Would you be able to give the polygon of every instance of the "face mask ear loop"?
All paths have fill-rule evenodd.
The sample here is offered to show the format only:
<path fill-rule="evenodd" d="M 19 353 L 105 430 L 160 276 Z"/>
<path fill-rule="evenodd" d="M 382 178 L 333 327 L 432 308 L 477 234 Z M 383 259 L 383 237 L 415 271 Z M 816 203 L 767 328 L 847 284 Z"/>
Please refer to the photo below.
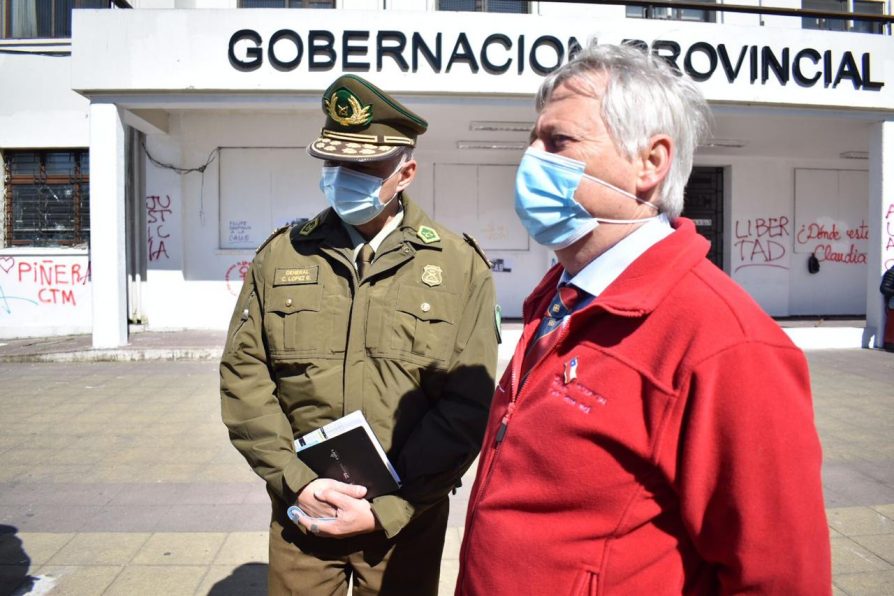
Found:
<path fill-rule="evenodd" d="M 404 154 L 401 159 L 395 170 L 385 178 L 382 181 L 383 185 L 388 180 L 400 171 L 403 166 L 407 163 L 406 155 Z M 387 201 L 383 203 L 382 208 L 383 212 L 388 206 L 400 193 L 400 191 L 398 191 Z"/>
<path fill-rule="evenodd" d="M 658 219 L 660 216 L 656 215 L 651 217 L 636 219 L 617 219 L 597 218 L 593 218 L 601 224 L 639 224 Z"/>
<path fill-rule="evenodd" d="M 659 207 L 648 201 L 644 200 L 601 179 L 584 173 L 582 176 L 583 178 L 607 188 L 615 191 L 633 200 L 650 207 L 656 211 L 658 211 Z"/>

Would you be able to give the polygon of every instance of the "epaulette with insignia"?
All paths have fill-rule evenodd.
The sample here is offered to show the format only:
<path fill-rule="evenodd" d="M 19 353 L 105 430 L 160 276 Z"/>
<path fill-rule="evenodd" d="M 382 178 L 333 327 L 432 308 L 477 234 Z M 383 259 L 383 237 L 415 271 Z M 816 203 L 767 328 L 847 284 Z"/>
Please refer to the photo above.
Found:
<path fill-rule="evenodd" d="M 471 246 L 484 261 L 487 265 L 489 269 L 492 269 L 493 265 L 491 261 L 487 257 L 483 250 L 474 238 L 464 232 L 463 237 L 467 243 Z"/>
<path fill-rule="evenodd" d="M 321 220 L 321 216 L 319 215 L 304 223 L 300 229 L 298 234 L 302 236 L 306 236 L 312 233 L 319 225 Z"/>
<path fill-rule="evenodd" d="M 282 233 L 291 227 L 291 224 L 286 224 L 274 230 L 270 235 L 256 250 L 256 254 L 258 253 L 278 235 Z"/>

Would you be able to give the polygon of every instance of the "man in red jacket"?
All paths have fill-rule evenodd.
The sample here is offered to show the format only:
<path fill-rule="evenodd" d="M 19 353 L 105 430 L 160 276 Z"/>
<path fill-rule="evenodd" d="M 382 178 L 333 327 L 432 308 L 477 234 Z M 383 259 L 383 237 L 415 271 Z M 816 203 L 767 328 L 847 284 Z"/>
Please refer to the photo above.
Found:
<path fill-rule="evenodd" d="M 803 354 L 741 288 L 705 258 L 709 245 L 680 214 L 694 150 L 707 129 L 710 112 L 697 87 L 662 61 L 633 47 L 592 45 L 544 80 L 537 97 L 538 118 L 516 179 L 516 211 L 532 238 L 554 250 L 559 261 L 524 303 L 524 334 L 496 391 L 466 521 L 456 594 L 488 596 L 506 594 L 828 594 L 831 590 L 830 547 L 821 486 L 821 450 L 814 424 L 808 370 Z"/>

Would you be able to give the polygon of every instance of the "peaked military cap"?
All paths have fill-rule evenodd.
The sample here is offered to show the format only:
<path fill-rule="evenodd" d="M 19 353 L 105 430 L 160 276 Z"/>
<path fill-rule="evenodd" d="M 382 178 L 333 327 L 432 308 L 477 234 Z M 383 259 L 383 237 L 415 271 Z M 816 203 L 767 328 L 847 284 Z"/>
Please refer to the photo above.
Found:
<path fill-rule="evenodd" d="M 339 77 L 325 91 L 322 98 L 322 108 L 327 117 L 320 136 L 307 149 L 308 154 L 316 158 L 344 161 L 375 161 L 391 157 L 403 147 L 415 147 L 417 137 L 426 131 L 428 123 L 389 95 L 361 77 L 349 74 Z"/>

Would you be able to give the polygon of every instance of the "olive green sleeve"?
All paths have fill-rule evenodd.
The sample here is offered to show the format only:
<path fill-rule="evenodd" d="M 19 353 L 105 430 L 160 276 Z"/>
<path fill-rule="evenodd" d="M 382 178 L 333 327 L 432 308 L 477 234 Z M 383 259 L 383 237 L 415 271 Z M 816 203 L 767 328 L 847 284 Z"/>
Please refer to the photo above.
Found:
<path fill-rule="evenodd" d="M 403 487 L 398 494 L 380 496 L 373 500 L 372 509 L 377 519 L 389 537 L 394 536 L 416 515 L 445 497 L 457 484 L 479 453 L 494 390 L 498 339 L 495 324 L 495 291 L 490 271 L 475 255 L 466 299 L 462 307 L 452 360 L 447 371 L 427 371 L 422 387 L 442 386 L 440 397 L 414 430 L 401 450 L 396 466 L 402 473 Z"/>
<path fill-rule="evenodd" d="M 220 388 L 222 420 L 228 428 L 231 442 L 239 450 L 256 473 L 265 480 L 272 491 L 287 503 L 295 502 L 297 492 L 317 476 L 297 458 L 294 448 L 292 428 L 276 397 L 276 385 L 269 366 L 265 346 L 262 305 L 264 284 L 257 279 L 259 269 L 257 257 L 246 277 L 229 326 L 226 345 L 220 366 Z"/>

